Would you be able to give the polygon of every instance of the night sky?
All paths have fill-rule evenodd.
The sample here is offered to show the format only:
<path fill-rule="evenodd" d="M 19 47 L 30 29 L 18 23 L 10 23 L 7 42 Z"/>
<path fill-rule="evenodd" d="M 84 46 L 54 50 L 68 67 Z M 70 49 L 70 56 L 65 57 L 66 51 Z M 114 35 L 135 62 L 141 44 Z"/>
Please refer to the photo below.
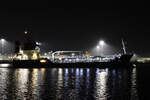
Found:
<path fill-rule="evenodd" d="M 92 7 L 94 6 L 81 7 L 73 6 L 68 7 L 66 6 L 62 7 L 58 7 L 52 8 L 51 3 L 45 2 L 38 2 L 38 4 L 29 3 L 23 3 L 18 6 L 10 4 L 8 8 L 4 7 L 0 9 L 0 31 L 1 35 L 10 41 L 18 40 L 23 38 L 23 31 L 27 28 L 31 31 L 33 36 L 35 40 L 43 43 L 43 47 L 45 51 L 58 50 L 90 50 L 95 47 L 100 39 L 104 39 L 106 43 L 112 47 L 116 48 L 116 52 L 121 46 L 121 38 L 124 37 L 127 42 L 127 47 L 130 52 L 134 52 L 140 55 L 150 56 L 150 49 L 149 45 L 150 41 L 150 14 L 149 16 L 150 9 L 143 3 L 139 3 L 137 4 L 133 2 L 132 4 L 126 3 L 117 4 L 113 2 L 106 3 L 102 3 L 98 6 Z"/>

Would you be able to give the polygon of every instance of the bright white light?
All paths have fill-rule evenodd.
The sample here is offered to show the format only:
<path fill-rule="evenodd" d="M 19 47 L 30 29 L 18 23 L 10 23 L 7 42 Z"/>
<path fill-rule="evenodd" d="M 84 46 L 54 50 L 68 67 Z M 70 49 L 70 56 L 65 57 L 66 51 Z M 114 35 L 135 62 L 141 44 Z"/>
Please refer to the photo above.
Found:
<path fill-rule="evenodd" d="M 0 64 L 0 67 L 9 67 L 11 65 L 9 64 Z"/>
<path fill-rule="evenodd" d="M 37 45 L 40 43 L 36 42 Z"/>
<path fill-rule="evenodd" d="M 104 45 L 104 41 L 102 39 L 99 43 L 101 43 L 99 44 L 103 46 Z"/>
<path fill-rule="evenodd" d="M 47 53 L 44 53 L 45 56 L 47 56 Z"/>
<path fill-rule="evenodd" d="M 1 41 L 4 42 L 6 40 L 2 38 Z"/>
<path fill-rule="evenodd" d="M 72 52 L 72 56 L 75 56 L 74 52 L 73 54 Z"/>
<path fill-rule="evenodd" d="M 77 61 L 79 61 L 79 58 L 76 58 Z"/>
<path fill-rule="evenodd" d="M 98 46 L 95 48 L 99 49 L 101 47 Z"/>
<path fill-rule="evenodd" d="M 40 45 L 39 46 L 43 44 L 40 42 L 36 42 L 36 45 Z"/>

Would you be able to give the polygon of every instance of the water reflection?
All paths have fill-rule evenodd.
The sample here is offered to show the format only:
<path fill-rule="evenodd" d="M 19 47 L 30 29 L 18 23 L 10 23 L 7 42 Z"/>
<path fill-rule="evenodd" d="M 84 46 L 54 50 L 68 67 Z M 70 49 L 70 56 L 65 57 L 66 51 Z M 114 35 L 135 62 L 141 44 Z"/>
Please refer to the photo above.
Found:
<path fill-rule="evenodd" d="M 64 69 L 60 68 L 58 70 L 58 78 L 57 82 L 56 95 L 56 100 L 58 100 L 62 98 L 62 93 L 63 95 L 62 91 L 63 87 L 63 70 Z"/>
<path fill-rule="evenodd" d="M 44 81 L 44 77 L 46 69 L 44 68 L 39 69 L 41 70 L 41 81 L 43 82 Z"/>
<path fill-rule="evenodd" d="M 97 75 L 96 82 L 96 88 L 95 86 L 96 90 L 96 100 L 100 100 L 98 99 L 103 100 L 107 100 L 107 91 L 106 93 L 107 83 L 106 85 L 107 81 L 107 72 L 105 70 L 101 69 Z"/>
<path fill-rule="evenodd" d="M 14 80 L 15 90 L 18 90 L 15 92 L 14 90 L 14 92 L 16 96 L 15 100 L 16 99 L 37 99 L 39 94 L 38 89 L 39 88 L 37 88 L 39 84 L 38 84 L 40 81 L 38 76 L 39 72 L 38 74 L 38 69 L 16 69 L 14 74 L 15 74 Z"/>
<path fill-rule="evenodd" d="M 113 99 L 115 100 L 119 98 L 120 99 L 126 99 L 124 100 L 132 99 L 130 100 L 138 99 L 137 82 L 136 68 L 132 69 L 111 69 L 105 68 L 107 69 L 91 68 L 53 68 L 47 69 L 43 68 L 39 69 L 18 69 L 0 68 L 0 99 L 21 100 L 31 99 L 34 100 L 46 99 L 57 100 L 88 100 L 86 99 L 93 100 L 102 100 Z"/>
<path fill-rule="evenodd" d="M 8 98 L 6 97 L 8 96 L 4 95 L 8 93 L 7 89 L 8 79 L 9 76 L 7 75 L 9 72 L 9 70 L 7 68 L 4 68 L 0 69 L 0 100 L 4 100 Z"/>
<path fill-rule="evenodd" d="M 16 84 L 15 85 L 17 91 L 15 93 L 16 97 L 19 97 L 15 99 L 23 98 L 22 99 L 25 97 L 26 97 L 26 93 L 28 93 L 28 88 L 25 87 L 27 87 L 28 77 L 29 70 L 27 69 L 18 69 L 15 71 L 15 75 L 14 80 Z"/>
<path fill-rule="evenodd" d="M 137 90 L 137 77 L 136 79 L 137 75 L 136 77 L 137 73 L 137 72 L 136 68 L 133 68 L 131 76 L 131 100 L 139 100 Z"/>

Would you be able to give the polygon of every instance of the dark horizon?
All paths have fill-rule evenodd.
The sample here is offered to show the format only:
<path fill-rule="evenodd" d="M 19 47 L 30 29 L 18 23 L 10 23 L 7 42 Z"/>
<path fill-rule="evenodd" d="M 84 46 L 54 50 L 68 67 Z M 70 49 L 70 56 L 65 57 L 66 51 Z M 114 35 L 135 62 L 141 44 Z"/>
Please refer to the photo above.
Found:
<path fill-rule="evenodd" d="M 85 50 L 83 51 L 90 50 L 97 45 L 98 41 L 102 39 L 110 46 L 115 49 L 114 52 L 118 51 L 121 47 L 121 40 L 124 36 L 127 42 L 128 51 L 136 53 L 143 56 L 149 56 L 150 52 L 150 48 L 148 46 L 150 41 L 149 36 L 150 29 L 149 28 L 149 23 L 150 21 L 148 13 L 149 9 L 145 8 L 144 6 L 140 7 L 136 6 L 131 7 L 124 5 L 117 8 L 113 8 L 114 4 L 109 4 L 110 8 L 105 7 L 99 8 L 51 8 L 45 3 L 41 3 L 44 5 L 34 7 L 34 6 L 24 9 L 11 9 L 5 8 L 0 10 L 1 11 L 0 18 L 0 33 L 7 39 L 11 41 L 22 39 L 24 30 L 27 28 L 31 31 L 33 36 L 35 40 L 44 43 L 43 47 L 46 51 L 51 50 Z"/>

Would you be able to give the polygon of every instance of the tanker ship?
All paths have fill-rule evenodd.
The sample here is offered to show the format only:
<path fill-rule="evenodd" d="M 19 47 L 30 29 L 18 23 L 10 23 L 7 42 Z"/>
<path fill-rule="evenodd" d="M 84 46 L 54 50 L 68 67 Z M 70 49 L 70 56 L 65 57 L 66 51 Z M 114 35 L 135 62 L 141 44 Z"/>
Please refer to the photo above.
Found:
<path fill-rule="evenodd" d="M 94 62 L 96 61 L 89 62 L 85 62 L 81 60 L 81 62 L 68 62 L 70 63 L 62 62 L 54 62 L 49 59 L 45 58 L 41 58 L 40 53 L 40 51 L 39 44 L 33 40 L 31 33 L 30 33 L 27 31 L 25 31 L 24 34 L 24 40 L 22 42 L 18 41 L 16 41 L 15 46 L 15 54 L 13 58 L 13 67 L 26 67 L 24 68 L 33 67 L 98 67 L 105 66 L 103 67 L 120 66 L 124 66 L 129 64 L 130 62 L 131 57 L 132 59 L 133 54 L 130 54 L 126 52 L 126 48 L 123 39 L 122 40 L 122 45 L 123 53 L 121 55 L 117 56 L 113 59 L 108 61 L 102 61 Z M 77 57 L 76 59 L 78 59 Z"/>

